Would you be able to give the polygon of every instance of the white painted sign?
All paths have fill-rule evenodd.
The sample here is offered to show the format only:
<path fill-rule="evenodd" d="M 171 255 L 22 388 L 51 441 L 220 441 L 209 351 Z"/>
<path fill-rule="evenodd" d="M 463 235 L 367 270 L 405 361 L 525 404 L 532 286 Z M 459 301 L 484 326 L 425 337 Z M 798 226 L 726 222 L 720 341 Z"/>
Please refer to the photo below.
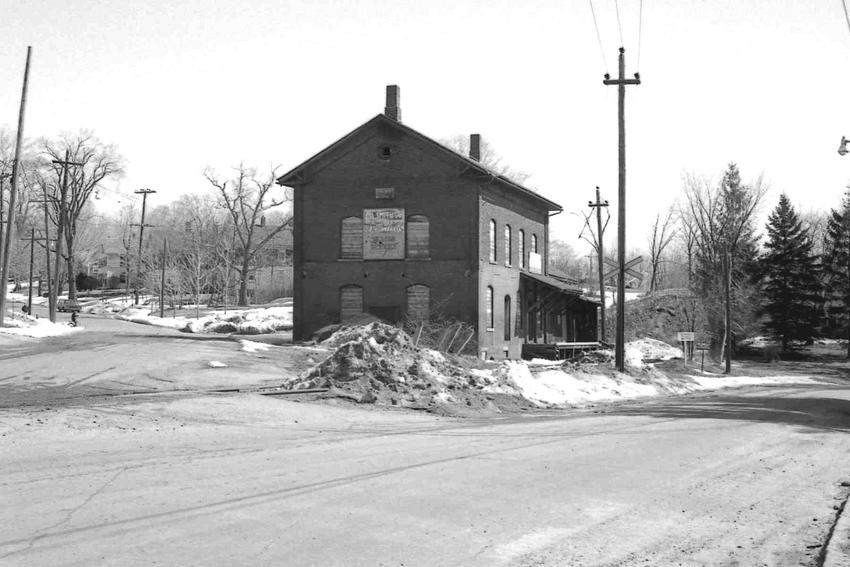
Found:
<path fill-rule="evenodd" d="M 678 342 L 693 342 L 695 339 L 695 332 L 678 332 Z"/>
<path fill-rule="evenodd" d="M 532 273 L 542 274 L 542 255 L 534 252 L 529 252 L 529 271 Z"/>
<path fill-rule="evenodd" d="M 384 208 L 380 209 L 363 209 L 363 259 L 404 259 L 405 247 L 405 210 L 398 208 Z"/>

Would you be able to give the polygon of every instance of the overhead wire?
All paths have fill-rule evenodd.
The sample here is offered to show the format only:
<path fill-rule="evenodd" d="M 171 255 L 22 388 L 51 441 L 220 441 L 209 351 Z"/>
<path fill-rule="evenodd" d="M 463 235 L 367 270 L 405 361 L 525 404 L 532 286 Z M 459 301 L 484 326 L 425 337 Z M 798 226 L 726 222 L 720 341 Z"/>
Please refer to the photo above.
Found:
<path fill-rule="evenodd" d="M 638 44 L 637 53 L 636 68 L 639 72 L 640 68 L 641 47 L 642 41 L 642 14 L 643 0 L 640 0 L 639 9 L 639 15 L 638 38 Z M 850 20 L 848 20 L 848 24 L 850 25 Z"/>
<path fill-rule="evenodd" d="M 618 26 L 619 37 L 620 39 L 620 46 L 624 48 L 624 44 L 622 32 L 622 28 L 619 7 L 619 0 L 614 0 L 615 7 Z"/>
<path fill-rule="evenodd" d="M 604 48 L 602 42 L 597 19 L 595 11 L 593 4 L 593 0 L 589 0 L 590 7 L 592 15 L 596 33 L 601 54 L 606 73 L 609 72 L 608 68 L 607 59 L 605 55 Z"/>
<path fill-rule="evenodd" d="M 850 14 L 848 14 L 848 10 L 846 2 L 846 0 L 842 0 L 842 4 L 845 16 L 845 20 L 846 20 L 848 27 L 848 31 L 850 31 Z"/>

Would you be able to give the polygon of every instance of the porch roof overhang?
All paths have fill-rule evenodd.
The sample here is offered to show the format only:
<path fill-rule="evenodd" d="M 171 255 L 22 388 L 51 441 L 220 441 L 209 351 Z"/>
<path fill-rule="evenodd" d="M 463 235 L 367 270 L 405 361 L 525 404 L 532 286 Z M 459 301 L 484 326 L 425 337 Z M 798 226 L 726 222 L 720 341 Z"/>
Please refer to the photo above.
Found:
<path fill-rule="evenodd" d="M 542 285 L 552 292 L 569 296 L 573 300 L 595 305 L 599 305 L 600 301 L 583 296 L 584 291 L 580 288 L 573 286 L 553 277 L 541 274 L 536 274 L 524 271 L 520 273 L 520 278 L 537 283 Z"/>

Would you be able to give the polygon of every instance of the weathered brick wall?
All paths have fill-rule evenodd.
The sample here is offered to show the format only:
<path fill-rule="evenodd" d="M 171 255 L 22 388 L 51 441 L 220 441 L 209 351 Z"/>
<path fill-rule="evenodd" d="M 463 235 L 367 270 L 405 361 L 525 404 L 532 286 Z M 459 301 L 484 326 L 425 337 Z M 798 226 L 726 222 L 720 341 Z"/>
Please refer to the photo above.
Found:
<path fill-rule="evenodd" d="M 536 207 L 525 198 L 511 195 L 497 187 L 483 186 L 481 192 L 479 238 L 479 270 L 478 287 L 481 304 L 478 320 L 479 350 L 486 351 L 485 356 L 497 359 L 504 358 L 506 347 L 510 358 L 520 358 L 523 338 L 516 333 L 516 317 L 520 307 L 518 294 L 520 268 L 518 239 L 520 229 L 525 232 L 524 253 L 526 257 L 525 265 L 528 270 L 528 255 L 531 250 L 532 235 L 536 234 L 538 238 L 538 251 L 543 257 L 542 265 L 546 264 L 548 213 L 544 208 Z M 488 331 L 488 322 L 484 304 L 487 286 L 492 286 L 494 291 L 493 329 Z M 507 223 L 511 226 L 512 248 L 511 266 L 505 266 L 505 237 L 504 228 Z M 496 220 L 496 241 L 497 259 L 495 263 L 490 262 L 490 219 Z M 505 295 L 511 297 L 510 341 L 505 340 Z"/>
<path fill-rule="evenodd" d="M 394 129 L 370 128 L 347 144 L 341 155 L 330 156 L 322 170 L 307 173 L 308 183 L 296 189 L 295 260 L 296 264 L 295 311 L 296 339 L 305 338 L 324 325 L 339 320 L 339 287 L 353 283 L 364 288 L 364 309 L 396 306 L 403 313 L 406 287 L 416 283 L 431 287 L 431 310 L 440 315 L 474 322 L 477 308 L 477 284 L 475 275 L 478 249 L 477 188 L 475 183 L 459 176 L 460 169 L 457 162 L 441 155 L 419 140 Z M 405 215 L 426 215 L 430 223 L 430 259 L 380 260 L 340 260 L 340 227 L 342 218 L 361 215 L 364 208 L 405 208 Z M 375 199 L 375 188 L 394 187 L 395 195 L 393 200 Z M 390 146 L 392 156 L 387 160 L 380 157 L 384 146 Z"/>

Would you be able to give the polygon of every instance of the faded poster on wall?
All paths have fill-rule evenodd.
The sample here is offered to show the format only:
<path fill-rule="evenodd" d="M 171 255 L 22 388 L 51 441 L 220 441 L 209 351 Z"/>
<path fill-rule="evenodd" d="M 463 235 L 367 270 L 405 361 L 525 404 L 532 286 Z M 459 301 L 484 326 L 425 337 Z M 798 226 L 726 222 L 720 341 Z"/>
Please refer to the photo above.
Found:
<path fill-rule="evenodd" d="M 363 209 L 363 259 L 404 259 L 405 247 L 405 212 L 403 208 L 383 208 L 379 209 Z"/>

